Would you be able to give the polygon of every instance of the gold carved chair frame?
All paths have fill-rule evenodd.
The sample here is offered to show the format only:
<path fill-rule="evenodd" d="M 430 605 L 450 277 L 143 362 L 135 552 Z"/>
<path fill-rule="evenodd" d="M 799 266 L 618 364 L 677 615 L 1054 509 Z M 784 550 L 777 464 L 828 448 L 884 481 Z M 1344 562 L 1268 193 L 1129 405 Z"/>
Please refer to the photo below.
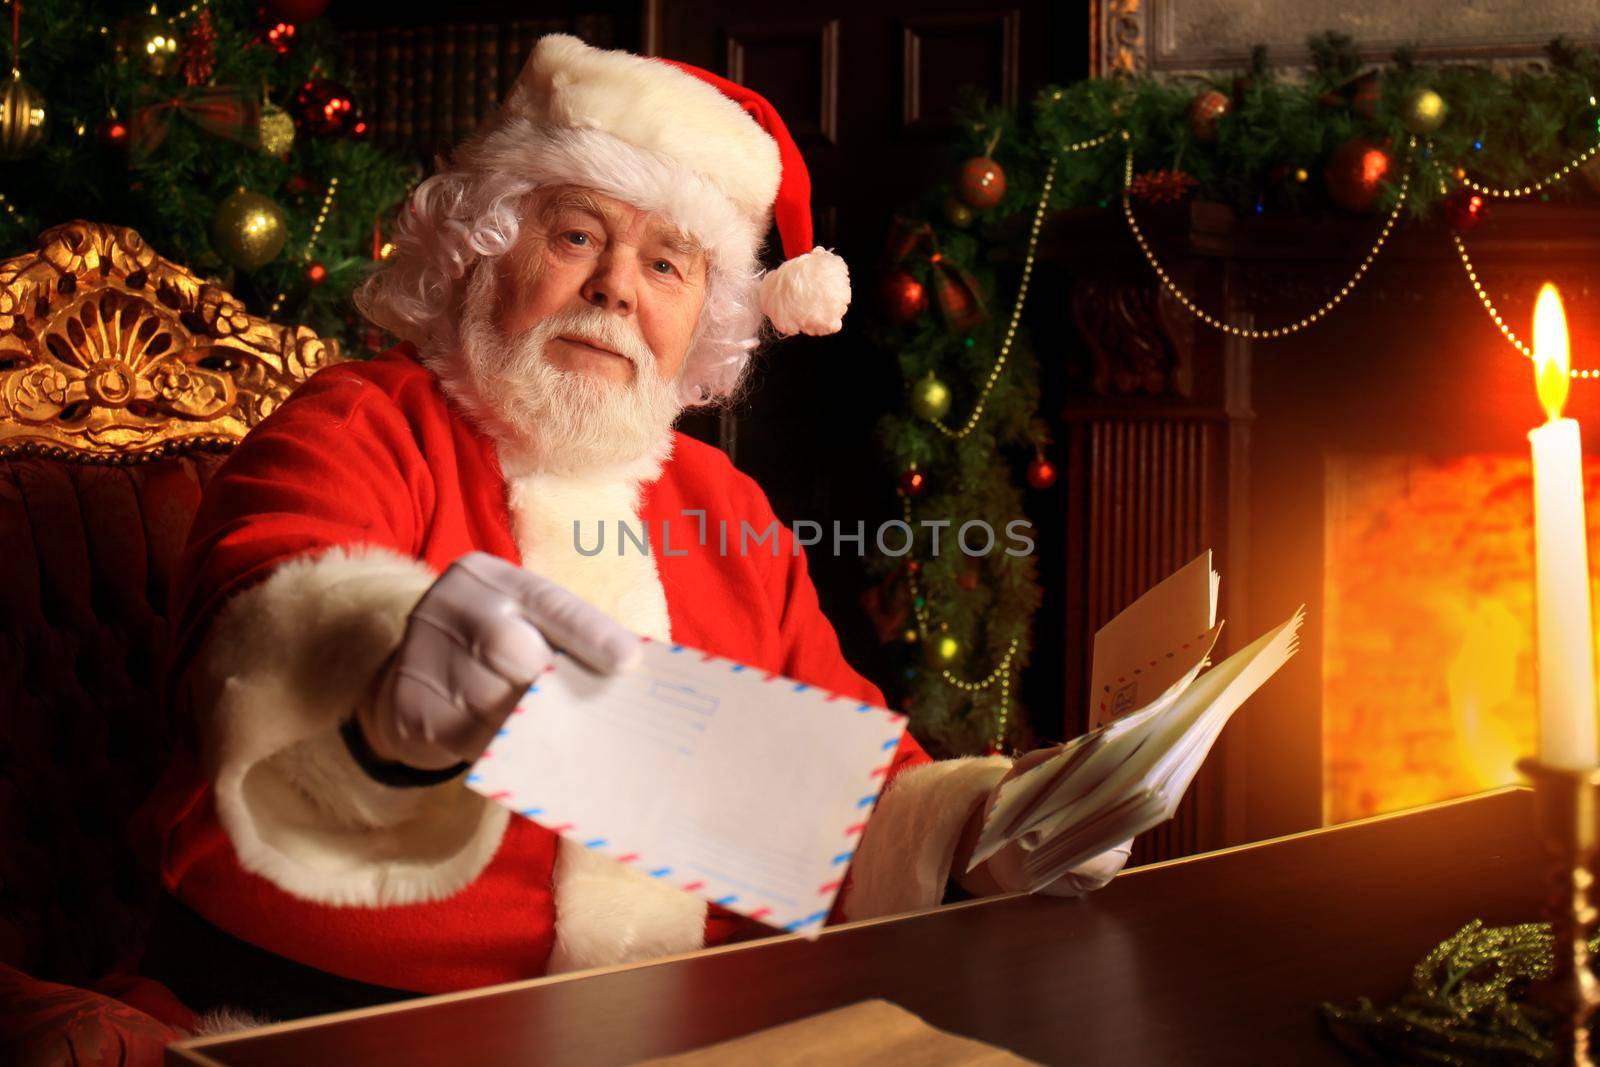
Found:
<path fill-rule="evenodd" d="M 342 359 L 337 344 L 302 326 L 282 326 L 249 313 L 233 295 L 158 255 L 131 229 L 76 220 L 44 231 L 33 252 L 0 262 L 0 456 L 35 455 L 92 462 L 127 463 L 193 450 L 229 450 L 317 369 Z"/>

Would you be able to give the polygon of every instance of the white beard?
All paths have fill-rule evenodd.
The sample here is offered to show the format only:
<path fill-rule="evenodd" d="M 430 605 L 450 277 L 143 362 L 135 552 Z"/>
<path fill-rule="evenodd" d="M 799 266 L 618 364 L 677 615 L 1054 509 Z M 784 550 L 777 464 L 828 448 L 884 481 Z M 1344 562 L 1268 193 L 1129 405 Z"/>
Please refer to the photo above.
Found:
<path fill-rule="evenodd" d="M 470 281 L 463 301 L 457 352 L 424 360 L 439 377 L 445 390 L 497 442 L 504 466 L 520 471 L 570 475 L 591 474 L 618 467 L 658 467 L 671 451 L 673 423 L 683 408 L 677 381 L 659 375 L 656 358 L 632 321 L 598 307 L 586 306 L 546 317 L 513 339 L 503 336 L 492 319 L 494 271 L 480 268 Z M 563 334 L 586 338 L 631 360 L 636 372 L 632 383 L 617 383 L 553 366 L 546 357 L 547 342 Z"/>

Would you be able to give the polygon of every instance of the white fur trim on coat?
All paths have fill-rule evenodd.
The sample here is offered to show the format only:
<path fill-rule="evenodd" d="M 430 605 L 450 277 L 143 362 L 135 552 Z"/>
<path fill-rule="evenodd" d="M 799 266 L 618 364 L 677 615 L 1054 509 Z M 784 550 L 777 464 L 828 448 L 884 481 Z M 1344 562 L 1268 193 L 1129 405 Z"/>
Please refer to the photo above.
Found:
<path fill-rule="evenodd" d="M 931 908 L 942 902 L 957 842 L 973 809 L 999 782 L 1011 765 L 1009 760 L 997 756 L 945 760 L 912 768 L 897 775 L 879 800 L 851 864 L 851 887 L 842 904 L 846 919 L 857 920 Z"/>
<path fill-rule="evenodd" d="M 778 145 L 744 109 L 707 82 L 663 62 L 625 52 L 595 49 L 573 36 L 555 34 L 541 37 L 507 98 L 501 117 L 521 116 L 542 124 L 603 130 L 635 146 L 692 169 L 714 184 L 750 218 L 764 218 L 774 202 L 782 175 Z"/>
<path fill-rule="evenodd" d="M 508 823 L 508 812 L 466 789 L 460 779 L 428 788 L 395 789 L 373 781 L 354 763 L 337 731 L 340 722 L 351 715 L 402 638 L 406 617 L 436 576 L 422 563 L 379 549 L 361 547 L 292 560 L 224 605 L 189 673 L 188 684 L 198 712 L 219 815 L 242 865 L 294 895 L 324 904 L 377 906 L 442 899 L 466 885 L 489 863 Z"/>
<path fill-rule="evenodd" d="M 786 336 L 795 334 L 826 335 L 839 331 L 851 298 L 851 289 L 847 265 L 843 259 L 831 251 L 819 246 L 810 251 L 788 260 L 762 278 L 759 297 L 761 309 L 779 333 Z"/>
<path fill-rule="evenodd" d="M 618 555 L 618 526 L 627 521 L 638 532 L 637 514 L 641 483 L 658 477 L 662 458 L 643 461 L 629 469 L 612 470 L 585 477 L 518 471 L 516 461 L 503 455 L 514 532 L 524 567 L 561 584 L 638 633 L 662 640 L 670 640 L 670 619 L 656 561 L 658 527 L 649 531 L 651 553 L 640 552 L 632 542 Z M 702 947 L 707 909 L 704 899 L 652 880 L 638 872 L 563 838 L 560 842 L 553 882 L 556 913 L 555 942 L 546 972 L 553 974 L 648 959 Z M 601 524 L 605 526 L 606 550 L 586 557 L 578 549 L 578 535 L 584 548 L 592 550 Z"/>

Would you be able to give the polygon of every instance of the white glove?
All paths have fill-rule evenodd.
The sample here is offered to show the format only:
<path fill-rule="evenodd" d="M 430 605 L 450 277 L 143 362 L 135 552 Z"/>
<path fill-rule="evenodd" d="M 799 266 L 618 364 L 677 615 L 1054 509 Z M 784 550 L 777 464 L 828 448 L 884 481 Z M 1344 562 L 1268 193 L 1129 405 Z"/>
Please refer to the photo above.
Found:
<path fill-rule="evenodd" d="M 1078 896 L 1103 887 L 1119 873 L 1130 856 L 1133 837 L 1068 870 L 1060 878 L 1035 892 L 1044 895 L 1066 897 Z M 987 861 L 989 870 L 996 883 L 1006 892 L 1026 891 L 1030 881 L 1023 869 L 1024 852 L 1019 844 L 1012 842 Z M 1035 750 L 1017 758 L 1001 781 L 991 792 L 985 806 L 985 813 L 993 807 L 998 798 L 1000 789 L 1006 782 L 1047 761 L 1058 754 L 1060 748 L 1053 747 Z"/>
<path fill-rule="evenodd" d="M 373 756 L 421 770 L 442 770 L 479 757 L 532 682 L 554 662 L 555 648 L 573 654 L 591 668 L 608 673 L 626 669 L 638 661 L 640 639 L 608 615 L 557 584 L 490 554 L 475 552 L 456 561 L 432 585 L 410 613 L 402 642 L 376 681 L 376 696 L 357 710 L 356 721 Z"/>
<path fill-rule="evenodd" d="M 1121 870 L 1128 860 L 1133 842 L 1132 838 L 1114 846 L 1069 870 L 1055 881 L 1036 891 L 1036 895 L 1063 897 L 1079 896 L 1100 888 L 1109 883 Z M 1025 854 L 1019 845 L 1013 844 L 1003 849 L 988 861 L 990 873 L 1002 889 L 1008 892 L 1026 891 L 1029 882 L 1022 865 Z"/>

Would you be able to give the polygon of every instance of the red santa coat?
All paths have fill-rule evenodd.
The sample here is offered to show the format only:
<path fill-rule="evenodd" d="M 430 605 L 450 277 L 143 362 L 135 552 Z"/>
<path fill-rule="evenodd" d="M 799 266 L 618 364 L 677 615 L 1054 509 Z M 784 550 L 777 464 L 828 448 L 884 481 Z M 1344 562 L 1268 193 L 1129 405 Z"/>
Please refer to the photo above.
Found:
<path fill-rule="evenodd" d="M 333 732 L 398 641 L 407 611 L 434 575 L 471 550 L 484 550 L 560 579 L 639 629 L 829 689 L 881 704 L 881 693 L 846 664 L 789 530 L 741 555 L 734 546 L 742 522 L 759 532 L 776 520 L 761 490 L 719 451 L 680 435 L 659 474 L 615 493 L 607 486 L 559 484 L 503 474 L 495 446 L 449 406 L 435 378 L 402 347 L 372 362 L 339 365 L 317 375 L 249 436 L 207 488 L 174 592 L 181 619 L 175 677 L 186 676 L 197 729 L 193 755 L 179 757 L 157 810 L 165 887 L 211 924 L 290 959 L 348 978 L 418 992 L 443 992 L 693 948 L 726 935 L 732 917 L 564 843 L 542 826 L 508 814 L 455 784 L 418 790 L 381 787 L 359 773 Z M 899 774 L 929 760 L 907 733 L 843 894 L 844 911 L 855 918 L 937 903 L 955 836 L 971 805 L 1004 771 L 1004 761 L 956 761 Z M 578 560 L 551 547 L 574 520 L 591 549 L 597 526 L 634 516 L 579 514 L 592 500 L 634 501 L 655 547 L 651 554 Z M 717 531 L 729 523 L 730 550 L 719 553 Z M 670 528 L 671 552 L 660 552 L 662 522 Z"/>

